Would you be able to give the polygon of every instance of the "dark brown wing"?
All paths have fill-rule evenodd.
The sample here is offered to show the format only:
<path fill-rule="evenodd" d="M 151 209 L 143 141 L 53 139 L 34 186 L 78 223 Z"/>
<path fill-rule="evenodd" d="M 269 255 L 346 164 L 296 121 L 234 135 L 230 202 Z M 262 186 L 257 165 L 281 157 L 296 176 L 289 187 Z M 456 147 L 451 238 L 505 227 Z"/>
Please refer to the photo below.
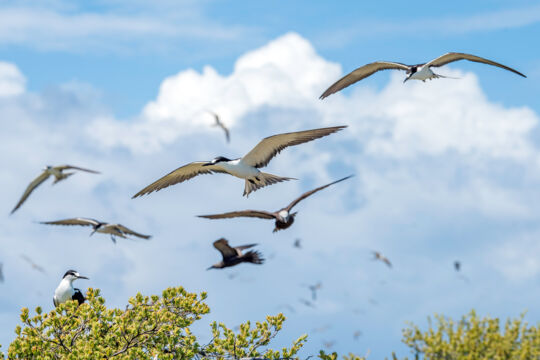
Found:
<path fill-rule="evenodd" d="M 168 174 L 149 185 L 137 193 L 131 198 L 134 198 L 157 191 L 172 185 L 185 181 L 202 174 L 209 174 L 221 172 L 222 173 L 226 172 L 212 165 L 206 166 L 202 166 L 208 162 L 192 162 L 177 169 Z"/>
<path fill-rule="evenodd" d="M 273 213 L 265 211 L 251 210 L 245 210 L 243 211 L 235 211 L 226 213 L 211 215 L 199 215 L 198 217 L 206 218 L 211 219 L 220 219 L 240 217 L 252 217 L 266 219 L 276 219 Z"/>
<path fill-rule="evenodd" d="M 11 212 L 11 214 L 15 212 L 25 201 L 34 190 L 41 184 L 46 180 L 47 180 L 50 175 L 47 171 L 44 171 L 28 185 L 20 200 Z"/>
<path fill-rule="evenodd" d="M 151 237 L 151 235 L 146 235 L 138 233 L 120 224 L 116 224 L 116 228 L 118 228 L 122 233 L 132 235 L 141 238 L 146 239 L 150 239 Z"/>
<path fill-rule="evenodd" d="M 216 240 L 213 244 L 213 246 L 222 254 L 224 262 L 231 258 L 237 256 L 237 251 L 229 245 L 227 240 L 223 238 Z"/>
<path fill-rule="evenodd" d="M 274 156 L 281 152 L 284 149 L 290 146 L 298 145 L 304 143 L 326 136 L 345 128 L 348 126 L 337 126 L 335 127 L 321 128 L 317 129 L 295 132 L 280 134 L 268 137 L 262 140 L 247 154 L 240 160 L 245 164 L 259 168 L 266 166 Z"/>
<path fill-rule="evenodd" d="M 83 171 L 96 174 L 100 174 L 100 172 L 93 170 L 88 169 L 70 165 L 63 165 L 59 166 L 55 166 L 54 168 L 60 170 L 60 171 L 65 170 L 71 169 Z"/>
<path fill-rule="evenodd" d="M 71 219 L 66 219 L 54 221 L 44 222 L 40 222 L 41 224 L 56 225 L 66 225 L 70 226 L 70 225 L 91 226 L 95 226 L 100 224 L 100 222 L 94 219 L 84 218 L 69 218 Z"/>
<path fill-rule="evenodd" d="M 335 93 L 381 70 L 395 69 L 400 70 L 404 70 L 406 71 L 410 68 L 407 65 L 399 63 L 383 61 L 379 61 L 370 63 L 356 69 L 350 73 L 346 75 L 329 87 L 320 97 L 320 99 L 324 99 L 330 95 Z"/>
<path fill-rule="evenodd" d="M 352 175 L 348 176 L 328 184 L 317 188 L 307 192 L 303 194 L 292 202 L 285 208 L 288 212 L 297 204 L 304 199 L 315 193 L 332 185 L 350 178 L 354 176 L 355 175 Z"/>
<path fill-rule="evenodd" d="M 468 60 L 474 62 L 483 63 L 494 66 L 499 67 L 512 72 L 516 74 L 526 78 L 526 76 L 516 70 L 499 63 L 484 58 L 469 54 L 463 53 L 458 53 L 452 52 L 443 55 L 425 64 L 426 66 L 435 67 L 439 67 L 447 64 L 453 62 L 461 60 Z"/>

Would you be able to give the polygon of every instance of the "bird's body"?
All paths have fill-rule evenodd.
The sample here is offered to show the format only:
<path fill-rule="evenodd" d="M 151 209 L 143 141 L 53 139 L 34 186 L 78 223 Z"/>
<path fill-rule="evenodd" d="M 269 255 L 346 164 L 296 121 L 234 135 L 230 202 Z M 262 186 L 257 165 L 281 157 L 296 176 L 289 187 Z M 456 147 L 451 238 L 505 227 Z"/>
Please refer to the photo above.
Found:
<path fill-rule="evenodd" d="M 214 158 L 211 162 L 202 161 L 198 161 L 187 164 L 171 172 L 143 189 L 133 196 L 133 198 L 154 192 L 175 184 L 185 181 L 202 174 L 225 173 L 245 180 L 244 196 L 248 196 L 252 192 L 269 185 L 293 179 L 289 177 L 282 177 L 262 172 L 258 169 L 266 166 L 274 156 L 287 147 L 297 145 L 320 138 L 341 130 L 347 126 L 339 126 L 334 127 L 280 134 L 268 137 L 262 140 L 249 152 L 244 157 L 231 160 L 225 157 L 221 156 Z"/>
<path fill-rule="evenodd" d="M 70 300 L 77 300 L 79 305 L 84 303 L 85 299 L 81 291 L 77 288 L 73 288 L 73 282 L 78 279 L 87 279 L 89 278 L 80 275 L 77 271 L 73 270 L 68 270 L 64 275 L 64 276 L 60 283 L 56 289 L 53 298 L 53 302 L 55 307 Z"/>
<path fill-rule="evenodd" d="M 54 221 L 45 222 L 41 222 L 41 224 L 54 225 L 60 225 L 71 226 L 75 225 L 84 226 L 91 226 L 93 230 L 90 235 L 91 236 L 96 232 L 110 235 L 113 242 L 116 243 L 116 237 L 127 239 L 129 235 L 132 235 L 144 239 L 148 239 L 152 236 L 138 233 L 120 224 L 111 224 L 88 218 L 80 218 L 72 218 Z"/>
<path fill-rule="evenodd" d="M 443 55 L 424 64 L 408 65 L 400 63 L 387 61 L 378 61 L 368 64 L 356 69 L 343 77 L 328 88 L 319 98 L 323 99 L 379 71 L 386 70 L 401 70 L 406 71 L 407 76 L 404 82 L 411 80 L 419 80 L 424 81 L 439 78 L 444 78 L 448 77 L 433 72 L 432 68 L 442 66 L 455 61 L 464 60 L 487 64 L 505 69 L 523 77 L 527 76 L 511 68 L 496 62 L 474 55 L 462 53 L 451 52 Z"/>
<path fill-rule="evenodd" d="M 264 260 L 259 252 L 255 251 L 249 251 L 244 254 L 242 250 L 250 248 L 257 244 L 251 244 L 234 247 L 231 247 L 226 239 L 222 238 L 215 241 L 213 245 L 222 255 L 223 260 L 219 262 L 206 269 L 220 269 L 237 265 L 243 262 L 246 262 L 256 264 L 263 264 Z"/>
<path fill-rule="evenodd" d="M 252 217 L 266 219 L 275 220 L 275 227 L 273 232 L 289 228 L 294 222 L 297 212 L 291 213 L 292 208 L 301 201 L 315 193 L 332 185 L 352 177 L 354 175 L 351 175 L 344 178 L 309 191 L 292 201 L 289 205 L 277 211 L 273 212 L 258 210 L 251 210 L 237 211 L 220 214 L 208 215 L 198 215 L 201 217 L 211 219 L 219 219 L 241 217 Z"/>
<path fill-rule="evenodd" d="M 28 185 L 16 206 L 14 208 L 10 213 L 14 213 L 26 200 L 35 189 L 44 182 L 51 176 L 54 176 L 55 178 L 53 185 L 67 178 L 76 172 L 63 172 L 66 170 L 71 169 L 83 171 L 96 174 L 99 174 L 99 172 L 92 170 L 69 165 L 62 165 L 60 166 L 48 166 L 43 169 L 43 172 Z"/>
<path fill-rule="evenodd" d="M 380 252 L 376 251 L 372 251 L 373 256 L 374 254 L 373 260 L 375 260 L 380 261 L 384 263 L 390 268 L 392 267 L 392 265 L 389 259 L 381 254 Z"/>

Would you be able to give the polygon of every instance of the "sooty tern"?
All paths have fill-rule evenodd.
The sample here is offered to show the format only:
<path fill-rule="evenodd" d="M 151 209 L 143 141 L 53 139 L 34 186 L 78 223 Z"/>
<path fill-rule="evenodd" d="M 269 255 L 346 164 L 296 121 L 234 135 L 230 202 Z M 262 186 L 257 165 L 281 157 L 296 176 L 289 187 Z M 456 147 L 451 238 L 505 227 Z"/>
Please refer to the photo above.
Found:
<path fill-rule="evenodd" d="M 387 266 L 391 268 L 392 266 L 392 265 L 388 258 L 382 255 L 380 252 L 376 251 L 372 251 L 373 255 L 374 255 L 373 260 L 376 260 L 384 262 Z"/>
<path fill-rule="evenodd" d="M 315 193 L 332 185 L 352 177 L 352 175 L 346 177 L 328 184 L 309 191 L 303 194 L 285 207 L 277 211 L 273 212 L 254 210 L 235 211 L 221 214 L 209 215 L 199 215 L 199 217 L 211 219 L 220 219 L 240 217 L 251 217 L 275 220 L 275 227 L 273 232 L 289 228 L 293 223 L 297 212 L 291 213 L 290 212 L 294 206 L 304 199 Z"/>
<path fill-rule="evenodd" d="M 11 212 L 11 214 L 15 212 L 25 201 L 34 190 L 41 184 L 48 179 L 52 174 L 55 178 L 53 185 L 67 178 L 76 172 L 71 172 L 65 173 L 62 171 L 70 169 L 83 171 L 96 174 L 99 174 L 99 172 L 92 170 L 87 169 L 69 165 L 62 165 L 60 166 L 46 166 L 43 170 L 43 172 L 28 185 L 20 200 Z"/>
<path fill-rule="evenodd" d="M 128 238 L 127 235 L 132 235 L 144 239 L 150 239 L 152 236 L 138 233 L 120 224 L 111 224 L 88 218 L 79 218 L 73 218 L 54 221 L 44 222 L 40 222 L 41 224 L 54 225 L 69 225 L 89 226 L 93 227 L 93 231 L 90 234 L 90 236 L 96 232 L 101 233 L 110 234 L 112 242 L 116 243 L 116 236 L 126 239 Z"/>
<path fill-rule="evenodd" d="M 207 111 L 214 117 L 215 121 L 215 124 L 214 122 L 213 126 L 217 126 L 221 128 L 225 133 L 225 136 L 228 144 L 230 141 L 230 134 L 229 130 L 221 121 L 219 116 L 215 113 L 211 111 Z"/>
<path fill-rule="evenodd" d="M 255 264 L 263 264 L 264 260 L 259 252 L 250 250 L 243 255 L 242 250 L 250 248 L 258 244 L 251 244 L 234 247 L 231 247 L 226 239 L 222 238 L 215 241 L 213 245 L 221 254 L 223 258 L 221 262 L 214 264 L 206 270 L 215 269 L 219 269 L 234 266 L 243 262 L 247 262 Z"/>
<path fill-rule="evenodd" d="M 329 87 L 319 98 L 323 99 L 381 70 L 393 69 L 406 71 L 407 76 L 404 82 L 410 79 L 420 80 L 424 81 L 436 78 L 445 78 L 446 76 L 436 74 L 430 69 L 433 67 L 439 67 L 455 61 L 464 60 L 486 64 L 499 67 L 517 74 L 523 77 L 527 77 L 516 70 L 496 62 L 484 58 L 469 54 L 451 52 L 434 59 L 427 63 L 414 65 L 408 65 L 400 63 L 385 61 L 379 61 L 367 64 L 349 73 Z"/>
<path fill-rule="evenodd" d="M 88 277 L 82 276 L 75 270 L 68 270 L 64 275 L 60 283 L 56 289 L 54 294 L 53 301 L 55 307 L 69 300 L 77 300 L 79 305 L 85 302 L 85 298 L 80 289 L 73 287 L 73 281 L 80 279 L 88 279 Z"/>
<path fill-rule="evenodd" d="M 166 175 L 143 189 L 133 196 L 134 198 L 157 191 L 167 187 L 187 180 L 201 174 L 226 173 L 240 178 L 245 179 L 245 187 L 243 195 L 248 196 L 251 192 L 263 187 L 280 182 L 293 179 L 288 177 L 281 177 L 259 171 L 259 168 L 265 167 L 270 161 L 275 156 L 287 147 L 304 143 L 326 136 L 341 130 L 347 126 L 332 127 L 280 134 L 268 137 L 262 140 L 248 153 L 244 157 L 232 160 L 221 156 L 217 157 L 210 162 L 200 161 L 190 163 L 179 168 Z"/>

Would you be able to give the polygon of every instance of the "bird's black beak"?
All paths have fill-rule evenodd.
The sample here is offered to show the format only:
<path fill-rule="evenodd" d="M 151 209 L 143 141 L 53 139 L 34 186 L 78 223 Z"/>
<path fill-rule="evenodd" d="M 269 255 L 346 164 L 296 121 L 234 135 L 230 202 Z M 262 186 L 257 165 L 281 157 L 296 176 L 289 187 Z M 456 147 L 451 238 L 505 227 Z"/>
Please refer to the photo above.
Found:
<path fill-rule="evenodd" d="M 212 266 L 208 268 L 205 270 L 209 270 L 214 268 L 214 266 Z"/>
<path fill-rule="evenodd" d="M 81 279 L 88 279 L 89 281 L 89 278 L 84 276 L 79 276 L 76 278 Z"/>
<path fill-rule="evenodd" d="M 404 83 L 408 81 L 410 77 L 406 77 L 403 82 Z"/>
<path fill-rule="evenodd" d="M 214 163 L 213 162 L 209 162 L 202 165 L 203 166 L 207 166 L 214 165 Z"/>

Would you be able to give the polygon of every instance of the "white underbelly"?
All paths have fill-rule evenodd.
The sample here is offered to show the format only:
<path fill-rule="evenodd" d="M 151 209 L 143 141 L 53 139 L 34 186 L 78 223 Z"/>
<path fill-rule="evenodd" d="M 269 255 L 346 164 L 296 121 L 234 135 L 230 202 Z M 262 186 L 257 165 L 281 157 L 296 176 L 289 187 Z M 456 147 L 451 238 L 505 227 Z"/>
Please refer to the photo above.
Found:
<path fill-rule="evenodd" d="M 218 163 L 219 166 L 230 174 L 237 177 L 245 179 L 250 178 L 257 176 L 260 172 L 258 169 L 251 166 L 245 165 L 238 160 L 234 162 L 222 163 Z"/>
<path fill-rule="evenodd" d="M 410 76 L 410 79 L 423 80 L 421 81 L 425 80 L 430 79 L 434 77 L 434 74 L 429 67 L 424 67 L 419 71 L 418 71 Z"/>

